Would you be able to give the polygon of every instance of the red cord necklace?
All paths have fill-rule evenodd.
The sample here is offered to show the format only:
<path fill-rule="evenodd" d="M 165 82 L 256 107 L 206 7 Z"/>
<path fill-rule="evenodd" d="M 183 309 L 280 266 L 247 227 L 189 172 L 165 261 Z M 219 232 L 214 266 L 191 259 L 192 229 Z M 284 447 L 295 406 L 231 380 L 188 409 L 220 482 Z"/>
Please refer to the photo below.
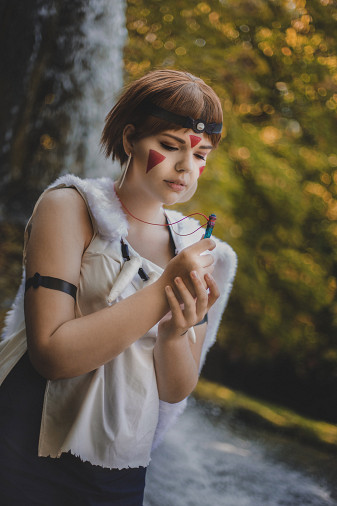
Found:
<path fill-rule="evenodd" d="M 177 235 L 182 236 L 186 236 L 191 235 L 200 229 L 206 226 L 208 221 L 208 217 L 202 213 L 197 212 L 193 213 L 190 214 L 175 222 L 171 223 L 162 224 L 156 223 L 152 223 L 141 219 L 133 215 L 129 210 L 124 204 L 116 192 L 116 194 L 122 206 L 129 215 L 136 220 L 149 225 L 160 226 L 170 226 L 172 227 L 172 231 Z M 172 225 L 174 225 L 192 216 L 196 216 L 197 215 L 201 216 L 206 219 L 206 223 L 200 226 L 192 232 L 187 234 L 180 234 L 173 229 Z"/>

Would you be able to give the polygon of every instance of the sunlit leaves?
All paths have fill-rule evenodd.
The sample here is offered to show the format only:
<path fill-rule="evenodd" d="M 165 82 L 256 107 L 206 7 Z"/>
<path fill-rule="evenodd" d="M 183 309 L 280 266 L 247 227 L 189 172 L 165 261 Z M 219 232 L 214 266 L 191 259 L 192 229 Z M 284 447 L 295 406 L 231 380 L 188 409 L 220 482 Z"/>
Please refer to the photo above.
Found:
<path fill-rule="evenodd" d="M 221 148 L 211 156 L 203 174 L 197 199 L 184 206 L 189 211 L 216 212 L 218 218 L 216 228 L 218 235 L 228 241 L 239 254 L 239 269 L 225 324 L 221 329 L 220 340 L 228 355 L 247 361 L 263 361 L 281 354 L 288 356 L 297 372 L 304 377 L 308 371 L 319 370 L 326 364 L 337 367 L 336 343 L 337 327 L 336 281 L 337 273 L 337 79 L 336 32 L 337 6 L 333 0 L 281 0 L 277 2 L 265 0 L 236 0 L 197 2 L 190 0 L 168 0 L 164 5 L 158 0 L 129 0 L 127 14 L 130 40 L 125 50 L 126 79 L 134 79 L 154 67 L 172 67 L 189 71 L 211 83 L 221 99 L 224 112 L 224 133 Z"/>

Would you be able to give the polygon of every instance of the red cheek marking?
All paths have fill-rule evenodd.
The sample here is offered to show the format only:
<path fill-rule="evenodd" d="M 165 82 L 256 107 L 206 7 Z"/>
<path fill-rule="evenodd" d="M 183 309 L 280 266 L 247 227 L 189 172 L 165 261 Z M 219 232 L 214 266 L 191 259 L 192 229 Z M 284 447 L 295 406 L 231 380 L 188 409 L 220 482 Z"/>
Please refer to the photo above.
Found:
<path fill-rule="evenodd" d="M 201 138 L 197 136 L 192 135 L 188 136 L 190 137 L 191 146 L 192 148 L 196 145 L 201 141 Z"/>
<path fill-rule="evenodd" d="M 203 172 L 205 168 L 205 166 L 203 166 L 199 168 L 199 178 Z"/>
<path fill-rule="evenodd" d="M 149 151 L 149 155 L 148 160 L 146 172 L 147 173 L 153 168 L 164 160 L 166 157 L 159 153 L 159 152 L 150 149 Z"/>

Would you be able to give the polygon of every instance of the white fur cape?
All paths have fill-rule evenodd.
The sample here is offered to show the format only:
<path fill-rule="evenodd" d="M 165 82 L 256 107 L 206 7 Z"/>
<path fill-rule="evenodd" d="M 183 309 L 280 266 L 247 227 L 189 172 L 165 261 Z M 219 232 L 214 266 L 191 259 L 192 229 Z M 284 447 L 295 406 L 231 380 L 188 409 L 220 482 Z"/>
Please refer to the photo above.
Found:
<path fill-rule="evenodd" d="M 47 190 L 58 187 L 76 187 L 87 203 L 95 231 L 104 239 L 110 241 L 127 237 L 128 231 L 128 222 L 114 189 L 114 183 L 110 178 L 88 179 L 83 180 L 74 175 L 68 174 L 57 179 Z M 217 245 L 213 253 L 215 260 L 215 269 L 213 274 L 220 291 L 220 297 L 209 311 L 207 332 L 202 352 L 200 370 L 204 363 L 207 352 L 215 341 L 217 332 L 231 289 L 236 270 L 237 262 L 236 254 L 228 244 L 221 241 L 215 237 L 212 237 Z M 23 303 L 24 295 L 25 272 L 23 272 L 23 279 L 13 305 L 6 318 L 4 331 L 2 337 L 4 341 L 0 345 L 0 363 L 1 367 L 0 384 L 15 364 L 26 351 L 26 342 Z M 180 403 L 172 404 L 160 401 L 159 420 L 153 443 L 153 449 L 159 444 L 165 433 L 184 409 L 186 405 L 186 399 Z M 178 252 L 184 248 L 200 239 L 201 234 L 196 234 L 185 236 L 173 235 Z M 195 219 L 188 218 L 173 227 L 180 234 L 188 234 L 198 228 L 199 224 Z M 170 223 L 177 221 L 183 217 L 181 213 L 170 210 L 165 210 Z M 7 355 L 6 362 L 2 364 L 1 357 Z"/>

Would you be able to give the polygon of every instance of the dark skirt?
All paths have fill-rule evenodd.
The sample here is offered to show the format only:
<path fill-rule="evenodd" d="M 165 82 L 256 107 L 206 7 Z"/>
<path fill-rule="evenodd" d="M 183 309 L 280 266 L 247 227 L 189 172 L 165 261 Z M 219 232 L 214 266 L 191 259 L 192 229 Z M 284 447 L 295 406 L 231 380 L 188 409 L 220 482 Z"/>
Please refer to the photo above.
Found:
<path fill-rule="evenodd" d="M 143 500 L 146 468 L 141 467 L 121 470 L 104 468 L 84 462 L 69 453 L 63 455 L 59 458 L 37 457 L 41 417 L 46 380 L 37 373 L 32 366 L 26 353 L 7 377 L 0 388 L 0 506 L 98 506 L 142 506 Z"/>

